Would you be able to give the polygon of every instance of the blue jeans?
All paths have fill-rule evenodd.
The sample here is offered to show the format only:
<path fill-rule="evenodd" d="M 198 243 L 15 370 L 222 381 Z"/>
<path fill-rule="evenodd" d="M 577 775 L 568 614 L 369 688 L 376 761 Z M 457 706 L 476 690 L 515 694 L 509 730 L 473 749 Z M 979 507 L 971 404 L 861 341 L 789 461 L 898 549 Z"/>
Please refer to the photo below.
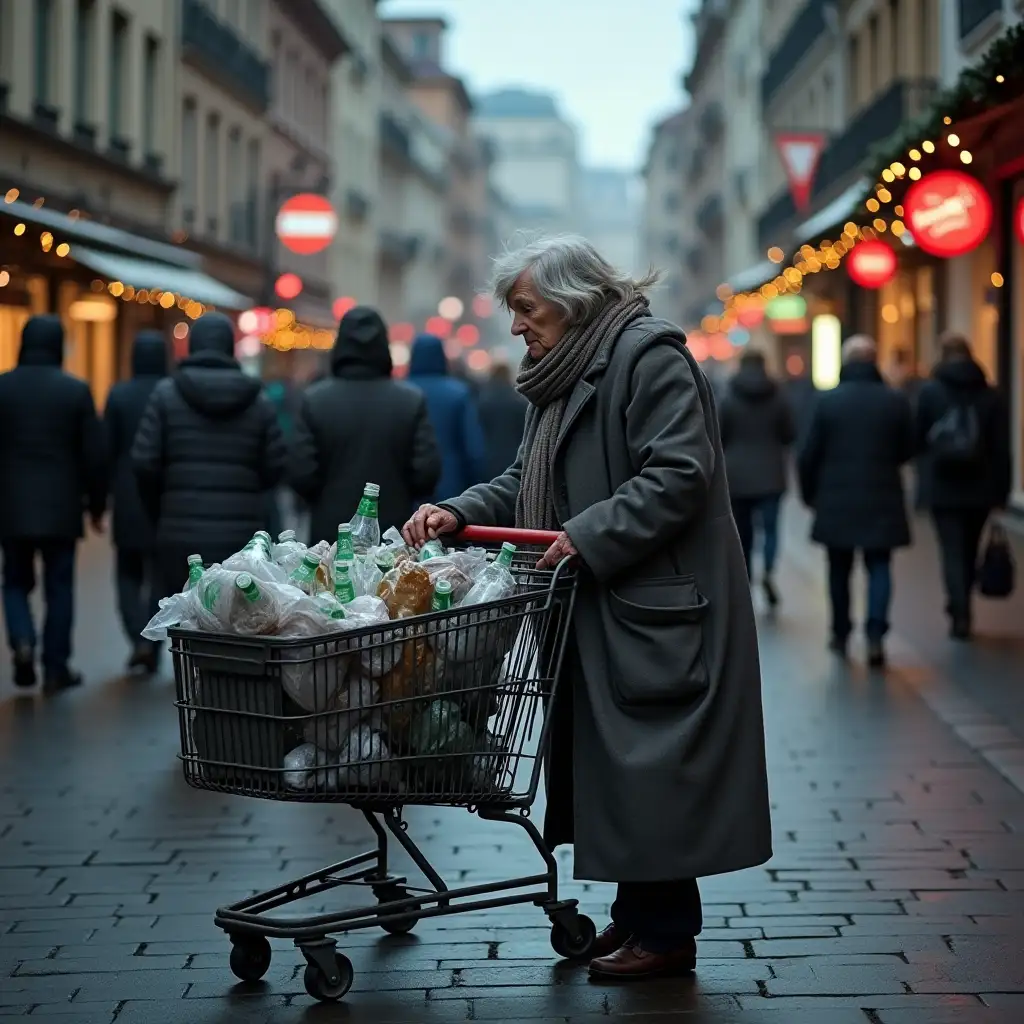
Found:
<path fill-rule="evenodd" d="M 892 590 L 891 567 L 891 551 L 887 549 L 875 550 L 863 550 L 862 555 L 868 579 L 867 588 L 867 617 L 865 632 L 869 640 L 880 641 L 889 630 L 888 618 Z M 832 633 L 837 639 L 846 640 L 852 629 L 850 614 L 850 578 L 854 562 L 855 550 L 843 548 L 828 548 L 829 576 L 829 586 L 832 610 Z"/>
<path fill-rule="evenodd" d="M 778 526 L 781 495 L 772 495 L 758 498 L 732 498 L 732 509 L 747 567 L 748 579 L 751 575 L 751 564 L 754 546 L 755 528 L 759 524 L 763 540 L 763 553 L 764 573 L 767 577 L 773 572 L 778 550 Z"/>
<path fill-rule="evenodd" d="M 74 600 L 75 541 L 70 539 L 22 539 L 3 542 L 3 605 L 9 641 L 12 651 L 22 648 L 34 649 L 38 640 L 28 598 L 35 587 L 35 558 L 38 553 L 42 559 L 46 615 L 43 633 L 42 663 L 47 673 L 59 672 L 66 668 L 71 655 Z"/>

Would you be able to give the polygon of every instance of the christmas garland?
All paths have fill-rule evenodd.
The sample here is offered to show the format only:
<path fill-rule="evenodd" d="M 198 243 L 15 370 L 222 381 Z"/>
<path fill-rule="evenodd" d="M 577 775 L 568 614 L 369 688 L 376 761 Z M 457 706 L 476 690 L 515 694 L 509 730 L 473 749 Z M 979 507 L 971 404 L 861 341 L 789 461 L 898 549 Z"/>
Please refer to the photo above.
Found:
<path fill-rule="evenodd" d="M 995 40 L 978 63 L 964 69 L 953 86 L 938 95 L 927 113 L 907 123 L 870 151 L 869 176 L 877 180 L 883 169 L 902 159 L 910 148 L 918 145 L 921 138 L 933 138 L 940 134 L 945 125 L 968 118 L 997 105 L 1017 99 L 1024 95 L 1024 21 L 1008 29 Z"/>

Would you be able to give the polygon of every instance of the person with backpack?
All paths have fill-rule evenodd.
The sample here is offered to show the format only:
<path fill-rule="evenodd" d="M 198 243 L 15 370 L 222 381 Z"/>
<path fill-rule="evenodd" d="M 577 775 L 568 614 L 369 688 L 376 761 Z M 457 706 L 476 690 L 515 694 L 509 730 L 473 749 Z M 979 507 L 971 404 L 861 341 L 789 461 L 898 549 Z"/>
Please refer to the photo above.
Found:
<path fill-rule="evenodd" d="M 981 538 L 992 510 L 1006 506 L 1011 486 L 1011 459 L 1007 408 L 998 392 L 988 384 L 983 369 L 973 358 L 967 339 L 951 332 L 940 339 L 940 359 L 930 379 L 920 390 L 916 411 L 916 435 L 919 454 L 919 505 L 931 512 L 940 548 L 951 638 L 969 640 L 972 625 L 971 599 Z"/>

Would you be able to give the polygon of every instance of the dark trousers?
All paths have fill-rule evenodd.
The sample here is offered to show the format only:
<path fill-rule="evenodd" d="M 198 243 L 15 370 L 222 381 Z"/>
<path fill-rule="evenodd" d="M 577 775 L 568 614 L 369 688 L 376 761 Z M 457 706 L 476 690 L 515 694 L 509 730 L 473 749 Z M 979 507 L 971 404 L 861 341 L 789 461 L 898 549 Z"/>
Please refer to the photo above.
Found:
<path fill-rule="evenodd" d="M 158 602 L 162 594 L 155 556 L 151 551 L 119 547 L 116 552 L 116 578 L 118 605 L 123 627 L 132 645 L 142 644 L 141 632 L 158 609 Z"/>
<path fill-rule="evenodd" d="M 971 594 L 974 587 L 979 545 L 989 514 L 989 509 L 967 509 L 933 509 L 932 514 L 939 543 L 944 583 L 947 599 L 946 612 L 954 619 L 970 622 Z"/>
<path fill-rule="evenodd" d="M 622 882 L 618 884 L 617 897 L 611 909 L 611 917 L 616 926 L 634 936 L 646 950 L 656 953 L 674 952 L 682 948 L 686 942 L 699 934 L 702 929 L 702 910 L 700 893 L 695 879 L 665 882 Z"/>
<path fill-rule="evenodd" d="M 58 673 L 66 668 L 71 655 L 74 602 L 75 539 L 14 539 L 3 543 L 3 605 L 9 641 L 12 651 L 22 648 L 35 649 L 37 636 L 28 597 L 35 588 L 35 558 L 40 554 L 43 565 L 43 581 L 46 610 L 42 647 L 42 662 L 46 673 Z"/>
<path fill-rule="evenodd" d="M 888 618 L 892 591 L 891 568 L 891 551 L 887 549 L 869 550 L 861 552 L 867 574 L 867 617 L 865 632 L 869 640 L 880 641 L 888 631 L 889 625 Z M 854 564 L 855 550 L 844 548 L 828 548 L 829 586 L 832 610 L 832 631 L 835 638 L 846 640 L 852 629 L 850 614 L 850 578 Z"/>
<path fill-rule="evenodd" d="M 763 567 L 765 576 L 770 576 L 774 570 L 778 549 L 778 525 L 781 495 L 771 495 L 758 498 L 732 498 L 732 509 L 746 563 L 748 579 L 751 577 L 752 559 L 756 529 L 759 525 L 763 544 Z"/>

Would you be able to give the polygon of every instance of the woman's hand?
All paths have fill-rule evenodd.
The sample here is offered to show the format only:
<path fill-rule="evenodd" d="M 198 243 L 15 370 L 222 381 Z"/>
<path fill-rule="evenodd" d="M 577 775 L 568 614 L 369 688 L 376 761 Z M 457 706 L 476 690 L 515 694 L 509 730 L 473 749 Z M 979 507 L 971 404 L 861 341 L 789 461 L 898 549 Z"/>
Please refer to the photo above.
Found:
<path fill-rule="evenodd" d="M 568 535 L 563 531 L 536 564 L 536 569 L 554 569 L 564 558 L 578 556 L 578 552 Z"/>
<path fill-rule="evenodd" d="M 418 550 L 428 541 L 442 535 L 452 533 L 458 530 L 458 519 L 453 513 L 432 504 L 423 504 L 403 527 L 402 533 L 406 543 Z"/>

